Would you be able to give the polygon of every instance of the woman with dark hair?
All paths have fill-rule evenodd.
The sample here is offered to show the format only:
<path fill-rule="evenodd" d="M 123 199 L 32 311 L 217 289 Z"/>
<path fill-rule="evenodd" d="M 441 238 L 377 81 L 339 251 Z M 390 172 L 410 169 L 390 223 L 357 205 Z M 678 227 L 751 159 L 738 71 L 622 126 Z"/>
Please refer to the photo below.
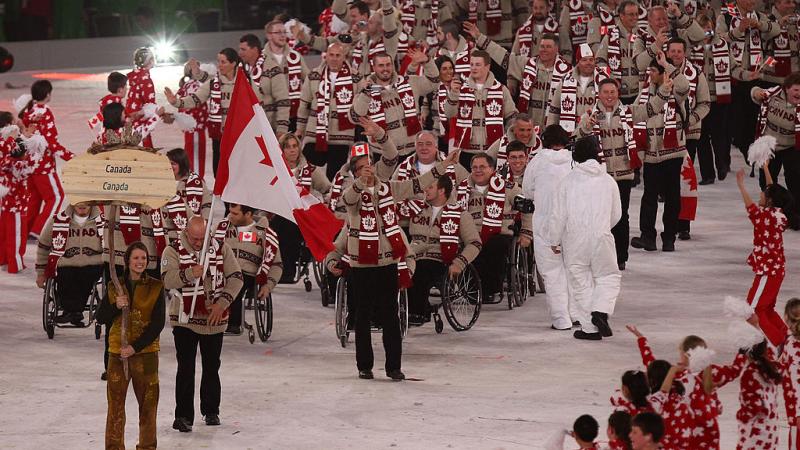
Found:
<path fill-rule="evenodd" d="M 142 242 L 137 241 L 128 246 L 124 257 L 125 267 L 123 276 L 120 280 L 124 291 L 119 293 L 113 284 L 109 285 L 107 295 L 100 304 L 97 313 L 97 321 L 110 327 L 109 336 L 109 354 L 107 390 L 108 406 L 105 439 L 105 448 L 110 449 L 124 449 L 125 405 L 129 381 L 123 369 L 122 358 L 127 359 L 129 374 L 139 406 L 139 441 L 136 448 L 145 449 L 155 449 L 157 444 L 156 433 L 156 421 L 159 392 L 158 367 L 159 337 L 165 323 L 165 305 L 163 284 L 160 280 L 153 278 L 146 273 L 148 262 L 148 249 Z M 124 307 L 130 308 L 127 341 L 129 345 L 121 346 L 121 312 Z"/>
<path fill-rule="evenodd" d="M 189 158 L 184 148 L 174 148 L 166 153 L 171 165 L 177 183 L 176 194 L 162 209 L 162 216 L 170 241 L 177 239 L 179 233 L 185 228 L 189 218 L 196 215 L 200 215 L 207 220 L 211 211 L 211 192 L 206 188 L 204 180 L 190 169 Z"/>
<path fill-rule="evenodd" d="M 44 137 L 48 145 L 41 156 L 32 158 L 36 163 L 33 174 L 29 178 L 30 199 L 29 201 L 26 233 L 38 238 L 46 222 L 60 210 L 64 195 L 59 176 L 56 170 L 56 156 L 64 160 L 69 160 L 75 155 L 66 149 L 58 140 L 58 134 L 53 113 L 48 104 L 50 102 L 53 88 L 51 83 L 47 80 L 37 80 L 31 86 L 31 97 L 19 112 L 19 117 L 24 127 L 33 128 L 35 132 Z M 17 100 L 24 100 L 24 96 Z"/>
<path fill-rule="evenodd" d="M 621 218 L 621 205 L 618 185 L 598 160 L 599 146 L 596 136 L 577 140 L 572 158 L 576 164 L 571 172 L 563 178 L 554 199 L 545 238 L 553 253 L 557 254 L 563 251 L 569 285 L 575 301 L 575 310 L 581 329 L 573 333 L 576 339 L 598 340 L 613 335 L 607 317 L 613 314 L 615 303 L 620 290 L 621 275 L 616 261 L 616 250 L 611 229 Z"/>
<path fill-rule="evenodd" d="M 436 131 L 439 135 L 438 144 L 440 151 L 446 151 L 448 147 L 447 134 L 447 119 L 441 120 L 444 116 L 442 102 L 447 101 L 447 93 L 450 88 L 450 84 L 455 77 L 455 66 L 452 60 L 447 56 L 443 55 L 436 58 L 435 62 L 439 72 L 440 84 L 437 92 L 433 92 L 424 97 L 422 104 L 422 120 L 424 129 Z"/>
<path fill-rule="evenodd" d="M 212 153 L 213 173 L 216 175 L 220 157 L 220 149 L 223 127 L 226 119 L 237 72 L 237 68 L 241 61 L 236 51 L 232 48 L 223 48 L 217 56 L 217 74 L 211 74 L 201 69 L 198 61 L 193 59 L 188 62 L 191 68 L 192 78 L 202 83 L 198 90 L 193 94 L 180 97 L 173 93 L 171 89 L 165 88 L 165 95 L 170 104 L 180 109 L 191 109 L 207 103 L 208 107 L 208 120 L 207 124 L 208 134 L 212 141 Z M 258 97 L 261 91 L 253 82 L 253 89 Z"/>
<path fill-rule="evenodd" d="M 123 144 L 136 146 L 142 144 L 156 126 L 164 112 L 163 108 L 157 108 L 154 114 L 147 116 L 141 112 L 134 113 L 137 118 L 134 120 L 126 114 L 124 106 L 120 103 L 113 102 L 106 105 L 102 108 L 103 122 L 103 131 L 97 138 L 97 142 L 103 145 L 114 145 Z"/>

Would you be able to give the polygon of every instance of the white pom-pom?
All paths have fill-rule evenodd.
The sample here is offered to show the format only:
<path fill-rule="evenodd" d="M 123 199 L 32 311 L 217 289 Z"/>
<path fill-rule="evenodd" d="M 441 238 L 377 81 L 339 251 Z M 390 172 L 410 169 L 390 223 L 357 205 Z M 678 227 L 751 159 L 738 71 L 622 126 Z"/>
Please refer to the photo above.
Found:
<path fill-rule="evenodd" d="M 23 143 L 30 158 L 34 161 L 40 161 L 47 150 L 48 144 L 45 138 L 39 133 L 35 133 L 29 138 L 22 136 Z"/>
<path fill-rule="evenodd" d="M 558 430 L 551 435 L 544 444 L 543 447 L 546 450 L 563 450 L 563 447 L 566 437 L 571 430 L 565 427 L 564 429 Z"/>
<path fill-rule="evenodd" d="M 703 346 L 698 346 L 686 352 L 689 362 L 689 371 L 693 373 L 699 373 L 711 364 L 716 353 L 716 352 Z"/>
<path fill-rule="evenodd" d="M 729 340 L 733 343 L 736 348 L 745 349 L 749 349 L 762 342 L 765 338 L 762 332 L 746 322 L 737 320 L 729 324 L 728 329 Z"/>
<path fill-rule="evenodd" d="M 331 31 L 338 34 L 347 32 L 350 28 L 349 24 L 340 19 L 340 18 L 334 14 L 330 24 Z"/>
<path fill-rule="evenodd" d="M 288 21 L 284 23 L 284 29 L 285 33 L 288 38 L 293 38 L 294 36 L 291 30 L 295 25 L 299 26 L 301 30 L 305 33 L 306 36 L 309 36 L 311 32 L 310 28 L 305 24 L 294 18 L 293 18 Z M 336 17 L 334 14 L 334 18 Z"/>
<path fill-rule="evenodd" d="M 4 184 L 0 184 L 0 198 L 2 198 L 8 193 L 10 189 L 5 185 Z"/>
<path fill-rule="evenodd" d="M 6 126 L 2 128 L 0 128 L 0 136 L 4 139 L 8 137 L 14 132 L 18 132 L 20 131 L 18 126 L 16 125 L 11 124 Z"/>
<path fill-rule="evenodd" d="M 724 311 L 726 316 L 735 318 L 748 319 L 754 314 L 754 308 L 744 300 L 731 296 L 726 296 L 724 302 Z"/>
<path fill-rule="evenodd" d="M 774 151 L 776 147 L 777 141 L 775 137 L 768 135 L 764 135 L 755 140 L 750 146 L 748 152 L 748 162 L 756 168 L 762 168 L 768 161 L 774 157 Z"/>
<path fill-rule="evenodd" d="M 199 66 L 200 70 L 201 70 L 205 72 L 211 77 L 215 76 L 217 73 L 217 68 L 214 64 L 204 63 Z"/>
<path fill-rule="evenodd" d="M 24 94 L 14 100 L 14 106 L 16 110 L 18 113 L 22 111 L 32 99 L 32 96 L 29 94 Z"/>
<path fill-rule="evenodd" d="M 148 103 L 143 105 L 142 110 L 143 116 L 146 118 L 152 118 L 156 116 L 156 112 L 159 106 L 153 103 Z"/>
<path fill-rule="evenodd" d="M 197 125 L 197 122 L 194 117 L 188 114 L 180 112 L 172 113 L 175 121 L 176 126 L 183 132 L 190 132 L 194 131 Z"/>

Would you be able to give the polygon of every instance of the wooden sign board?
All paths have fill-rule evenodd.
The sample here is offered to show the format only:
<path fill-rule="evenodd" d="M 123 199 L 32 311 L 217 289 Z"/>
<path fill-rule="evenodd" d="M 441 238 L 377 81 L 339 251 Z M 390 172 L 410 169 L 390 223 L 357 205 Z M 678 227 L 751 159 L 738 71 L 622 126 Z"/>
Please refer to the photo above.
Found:
<path fill-rule="evenodd" d="M 131 203 L 144 205 L 154 208 L 160 208 L 176 195 L 176 183 L 170 162 L 166 156 L 133 148 L 123 148 L 96 154 L 85 154 L 77 156 L 65 164 L 62 176 L 64 190 L 72 204 L 83 202 L 110 204 L 124 204 Z"/>

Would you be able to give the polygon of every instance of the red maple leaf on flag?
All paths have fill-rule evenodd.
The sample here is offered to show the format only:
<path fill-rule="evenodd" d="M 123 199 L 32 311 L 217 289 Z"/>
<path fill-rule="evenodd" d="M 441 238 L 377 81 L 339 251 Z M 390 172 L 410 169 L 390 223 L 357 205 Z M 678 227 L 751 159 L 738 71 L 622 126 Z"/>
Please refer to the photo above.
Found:
<path fill-rule="evenodd" d="M 265 141 L 263 136 L 256 136 L 255 139 L 258 145 L 261 150 L 264 157 L 265 158 L 258 163 L 265 165 L 269 167 L 274 167 L 268 152 Z M 274 186 L 278 179 L 277 175 L 272 178 L 269 184 Z M 290 176 L 293 174 L 289 171 Z M 286 164 L 287 170 L 288 168 L 288 164 Z M 284 163 L 286 163 L 285 158 L 284 159 Z"/>
<path fill-rule="evenodd" d="M 696 174 L 692 165 L 684 164 L 682 168 L 681 175 L 685 181 L 687 181 L 692 191 L 697 190 L 698 185 L 697 184 L 697 179 Z"/>

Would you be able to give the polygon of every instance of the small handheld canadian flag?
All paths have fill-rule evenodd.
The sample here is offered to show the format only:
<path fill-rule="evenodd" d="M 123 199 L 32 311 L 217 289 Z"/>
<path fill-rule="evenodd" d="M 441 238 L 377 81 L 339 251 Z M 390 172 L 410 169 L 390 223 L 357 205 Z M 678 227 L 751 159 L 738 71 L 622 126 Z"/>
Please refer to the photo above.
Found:
<path fill-rule="evenodd" d="M 350 157 L 353 158 L 359 156 L 369 155 L 368 144 L 364 143 L 358 143 L 351 146 Z"/>
<path fill-rule="evenodd" d="M 98 135 L 101 133 L 103 121 L 103 117 L 102 113 L 97 113 L 88 120 L 87 123 L 90 129 Z"/>

